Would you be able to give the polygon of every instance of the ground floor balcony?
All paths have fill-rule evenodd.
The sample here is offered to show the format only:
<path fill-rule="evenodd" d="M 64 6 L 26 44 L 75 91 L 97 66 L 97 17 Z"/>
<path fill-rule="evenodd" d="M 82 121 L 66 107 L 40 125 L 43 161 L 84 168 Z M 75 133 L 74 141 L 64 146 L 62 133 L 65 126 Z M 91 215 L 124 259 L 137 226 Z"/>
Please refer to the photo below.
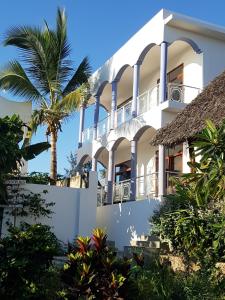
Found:
<path fill-rule="evenodd" d="M 136 177 L 136 194 L 135 201 L 144 200 L 152 200 L 158 198 L 158 172 L 145 175 Z M 131 191 L 131 187 L 132 181 L 131 179 L 128 179 L 115 183 L 113 187 L 113 204 L 123 203 L 125 202 L 134 201 L 130 199 Z M 176 192 L 176 191 L 173 179 L 179 177 L 182 173 L 175 171 L 165 171 L 166 189 L 166 195 L 172 194 Z M 99 185 L 97 193 L 97 206 L 101 206 L 108 205 L 107 198 L 107 185 Z"/>

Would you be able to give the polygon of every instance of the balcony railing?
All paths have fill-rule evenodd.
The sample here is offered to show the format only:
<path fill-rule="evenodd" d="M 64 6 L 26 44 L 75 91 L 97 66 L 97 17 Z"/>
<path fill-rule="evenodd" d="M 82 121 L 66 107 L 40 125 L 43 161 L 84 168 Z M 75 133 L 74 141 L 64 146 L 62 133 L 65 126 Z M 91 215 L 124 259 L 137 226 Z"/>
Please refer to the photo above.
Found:
<path fill-rule="evenodd" d="M 176 192 L 173 180 L 171 179 L 174 178 L 179 178 L 181 174 L 181 172 L 175 171 L 166 171 L 166 191 L 167 195 L 170 194 L 174 194 Z"/>
<path fill-rule="evenodd" d="M 151 174 L 140 176 L 136 178 L 136 200 L 141 200 L 152 199 L 158 195 L 158 186 L 157 177 L 158 179 L 157 173 L 151 173 Z M 113 203 L 120 203 L 125 202 L 130 200 L 131 183 L 131 179 L 129 179 L 114 184 L 113 189 Z M 97 204 L 98 206 L 102 206 L 107 204 L 107 186 L 100 186 L 102 187 L 98 187 L 97 200 Z"/>
<path fill-rule="evenodd" d="M 89 128 L 84 129 L 83 134 L 83 141 L 84 143 L 89 142 L 91 142 L 93 139 L 94 128 L 93 127 L 89 127 Z"/>
<path fill-rule="evenodd" d="M 136 199 L 139 200 L 151 199 L 158 196 L 158 174 L 157 172 L 146 175 L 137 177 L 136 182 Z"/>
<path fill-rule="evenodd" d="M 132 118 L 132 100 L 130 101 L 117 110 L 117 125 L 116 123 L 117 127 L 118 127 L 124 123 L 128 121 Z"/>
<path fill-rule="evenodd" d="M 175 83 L 167 83 L 167 99 L 173 101 L 188 103 L 192 101 L 201 91 L 199 88 L 179 84 Z M 156 86 L 140 95 L 139 94 L 138 101 L 138 109 L 137 114 L 140 115 L 146 112 L 159 105 L 159 84 Z M 117 110 L 116 117 L 116 127 L 118 127 L 132 119 L 132 100 L 131 100 Z M 104 119 L 98 122 L 97 129 L 97 136 L 98 138 L 108 133 L 110 129 L 110 115 Z M 83 142 L 90 142 L 93 138 L 93 128 L 87 128 L 83 133 Z"/>
<path fill-rule="evenodd" d="M 98 122 L 97 129 L 97 138 L 98 138 L 102 136 L 103 136 L 109 132 L 110 128 L 110 115 L 107 116 L 107 117 Z"/>

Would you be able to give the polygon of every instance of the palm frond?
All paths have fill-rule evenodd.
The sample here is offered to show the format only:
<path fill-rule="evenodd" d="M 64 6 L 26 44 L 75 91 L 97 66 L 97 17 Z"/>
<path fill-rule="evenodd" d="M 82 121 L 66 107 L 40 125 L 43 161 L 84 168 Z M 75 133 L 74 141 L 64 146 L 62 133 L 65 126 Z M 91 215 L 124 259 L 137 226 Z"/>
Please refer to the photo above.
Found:
<path fill-rule="evenodd" d="M 42 143 L 37 143 L 32 145 L 26 146 L 23 149 L 23 157 L 26 161 L 29 160 L 33 159 L 38 155 L 50 148 L 52 146 L 47 142 L 40 142 Z"/>
<path fill-rule="evenodd" d="M 77 110 L 82 102 L 83 102 L 84 94 L 82 90 L 83 89 L 77 89 L 64 96 L 57 104 L 57 109 L 65 112 L 66 113 L 71 113 Z"/>
<path fill-rule="evenodd" d="M 81 86 L 83 84 L 88 82 L 88 79 L 91 74 L 91 69 L 88 58 L 86 57 L 85 57 L 79 66 L 70 80 L 66 86 L 63 91 L 63 94 L 64 96 L 70 93 L 74 90 Z"/>
<path fill-rule="evenodd" d="M 11 61 L 0 73 L 0 89 L 4 89 L 11 92 L 15 95 L 23 97 L 30 101 L 36 100 L 36 101 L 41 99 L 42 97 L 41 93 L 39 92 L 29 79 L 25 71 L 18 61 Z"/>

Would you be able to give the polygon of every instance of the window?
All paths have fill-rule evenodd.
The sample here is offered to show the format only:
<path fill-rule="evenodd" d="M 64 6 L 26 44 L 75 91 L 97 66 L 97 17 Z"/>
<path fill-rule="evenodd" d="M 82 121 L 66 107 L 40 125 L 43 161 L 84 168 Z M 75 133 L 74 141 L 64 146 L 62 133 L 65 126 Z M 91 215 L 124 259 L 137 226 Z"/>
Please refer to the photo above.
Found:
<path fill-rule="evenodd" d="M 167 74 L 167 82 L 170 83 L 174 83 L 181 84 L 182 86 L 183 82 L 183 74 L 184 64 L 182 64 L 180 65 L 169 72 Z M 160 79 L 158 79 L 157 82 L 157 84 L 160 83 Z"/>
<path fill-rule="evenodd" d="M 131 173 L 131 162 L 130 160 L 125 162 L 124 162 L 116 165 L 115 168 L 115 183 L 116 183 L 126 180 L 130 179 Z"/>

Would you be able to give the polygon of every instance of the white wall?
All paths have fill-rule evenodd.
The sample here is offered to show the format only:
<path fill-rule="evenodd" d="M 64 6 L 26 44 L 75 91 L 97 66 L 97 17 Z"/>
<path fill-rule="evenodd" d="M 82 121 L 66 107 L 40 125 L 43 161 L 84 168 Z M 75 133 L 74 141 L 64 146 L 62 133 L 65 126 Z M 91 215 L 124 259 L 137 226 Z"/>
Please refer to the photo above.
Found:
<path fill-rule="evenodd" d="M 97 207 L 97 226 L 106 229 L 108 236 L 109 240 L 115 241 L 116 246 L 119 250 L 123 250 L 123 246 L 129 246 L 132 240 L 135 240 L 142 235 L 149 233 L 150 228 L 149 219 L 153 214 L 153 213 L 159 206 L 159 201 L 153 199 L 151 200 L 146 200 L 130 202 L 99 207 Z"/>
<path fill-rule="evenodd" d="M 23 219 L 19 218 L 17 220 L 17 226 L 21 220 L 31 223 L 42 223 L 51 226 L 58 239 L 66 243 L 69 241 L 73 241 L 77 235 L 90 235 L 93 228 L 96 228 L 96 217 L 97 195 L 97 177 L 95 172 L 90 172 L 90 183 L 88 189 L 80 189 L 64 187 L 51 186 L 32 184 L 27 184 L 23 187 L 28 191 L 32 191 L 34 193 L 40 193 L 47 202 L 53 202 L 56 204 L 52 207 L 53 213 L 50 218 L 43 218 L 35 220 L 30 218 Z M 9 218 L 5 211 L 3 222 L 3 228 L 2 232 L 3 236 L 7 234 L 7 226 L 4 225 L 8 218 Z M 48 194 L 42 194 L 44 190 L 48 190 Z M 13 222 L 13 218 L 11 216 L 11 222 Z"/>

